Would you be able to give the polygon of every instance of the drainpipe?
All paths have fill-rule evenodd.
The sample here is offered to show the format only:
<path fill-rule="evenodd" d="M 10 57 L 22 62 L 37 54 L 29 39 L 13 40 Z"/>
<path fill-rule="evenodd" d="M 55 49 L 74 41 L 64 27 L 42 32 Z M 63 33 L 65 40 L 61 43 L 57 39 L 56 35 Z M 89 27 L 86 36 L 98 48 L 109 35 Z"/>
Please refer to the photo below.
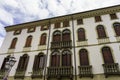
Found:
<path fill-rule="evenodd" d="M 77 76 L 76 67 L 76 57 L 75 53 L 76 55 L 75 46 L 75 38 L 74 29 L 74 25 L 73 16 L 71 16 L 72 21 L 72 25 L 73 35 L 73 45 L 74 55 L 74 59 L 75 71 L 75 80 L 77 80 Z"/>
<path fill-rule="evenodd" d="M 44 80 L 46 79 L 46 73 L 47 75 L 46 68 L 47 70 L 47 65 L 48 53 L 49 49 L 50 37 L 51 28 L 50 19 L 49 22 L 49 26 L 48 24 L 49 29 L 48 40 L 47 51 L 45 59 L 45 65 L 44 76 Z"/>

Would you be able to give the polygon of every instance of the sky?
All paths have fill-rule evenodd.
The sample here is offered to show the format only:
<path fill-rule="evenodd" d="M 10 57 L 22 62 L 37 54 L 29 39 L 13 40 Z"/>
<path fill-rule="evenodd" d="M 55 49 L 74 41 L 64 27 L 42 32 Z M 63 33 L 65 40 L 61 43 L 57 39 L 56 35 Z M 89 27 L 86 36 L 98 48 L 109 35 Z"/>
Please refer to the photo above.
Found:
<path fill-rule="evenodd" d="M 120 0 L 0 0 L 0 48 L 1 46 L 6 34 L 6 32 L 4 28 L 5 27 L 11 25 L 20 24 L 22 23 L 34 21 L 44 19 L 58 16 L 70 14 L 81 12 L 82 12 L 95 9 L 111 6 L 116 5 L 120 5 Z"/>

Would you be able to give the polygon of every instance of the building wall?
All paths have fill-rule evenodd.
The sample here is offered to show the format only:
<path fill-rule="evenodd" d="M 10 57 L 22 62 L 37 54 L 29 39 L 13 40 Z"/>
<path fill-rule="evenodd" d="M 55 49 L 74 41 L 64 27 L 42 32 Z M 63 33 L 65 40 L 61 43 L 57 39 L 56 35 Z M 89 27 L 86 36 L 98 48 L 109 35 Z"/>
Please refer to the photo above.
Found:
<path fill-rule="evenodd" d="M 63 23 L 61 21 L 61 28 L 58 28 L 54 29 L 54 25 L 52 22 L 50 25 L 50 30 L 46 30 L 42 31 L 40 30 L 41 26 L 36 26 L 36 28 L 35 32 L 29 33 L 27 33 L 27 29 L 22 29 L 22 30 L 21 34 L 17 35 L 13 35 L 14 31 L 7 32 L 7 34 L 4 41 L 2 46 L 0 50 L 0 66 L 2 66 L 2 63 L 5 57 L 11 53 L 14 54 L 14 55 L 17 60 L 17 61 L 10 72 L 9 76 L 11 76 L 10 79 L 10 80 L 14 80 L 12 76 L 14 76 L 16 71 L 20 56 L 24 55 L 22 54 L 27 54 L 30 56 L 27 68 L 25 75 L 26 76 L 25 80 L 31 80 L 30 75 L 31 77 L 32 71 L 32 69 L 34 60 L 34 56 L 41 52 L 43 52 L 46 56 L 47 54 L 47 66 L 45 67 L 49 67 L 50 63 L 50 56 L 52 52 L 50 49 L 51 48 L 52 36 L 54 31 L 58 30 L 62 31 L 66 29 L 69 29 L 71 32 L 72 47 L 70 50 L 72 53 L 72 63 L 74 71 L 74 75 L 77 74 L 78 76 L 79 72 L 78 66 L 80 66 L 79 54 L 79 50 L 85 48 L 83 49 L 87 49 L 89 57 L 89 62 L 92 66 L 94 77 L 92 80 L 111 80 L 116 79 L 116 80 L 120 79 L 120 77 L 115 77 L 113 76 L 109 78 L 105 78 L 103 74 L 104 73 L 102 64 L 104 64 L 104 63 L 101 51 L 102 47 L 107 46 L 111 48 L 113 57 L 114 58 L 114 62 L 120 64 L 120 43 L 117 41 L 113 27 L 113 23 L 116 22 L 120 22 L 120 12 L 117 12 L 118 19 L 111 20 L 109 14 L 101 15 L 102 21 L 100 22 L 95 22 L 94 17 L 84 18 L 83 20 L 83 24 L 81 25 L 77 25 L 77 21 L 76 19 L 74 20 L 70 19 L 69 22 L 70 22 L 70 26 L 68 27 L 63 27 Z M 104 25 L 105 30 L 110 42 L 102 44 L 99 44 L 98 42 L 98 38 L 96 28 L 97 24 L 98 26 L 99 24 Z M 77 30 L 80 28 L 84 28 L 85 30 L 86 37 L 87 41 L 85 43 L 88 45 L 81 45 L 81 44 L 78 40 L 77 34 Z M 24 46 L 25 46 L 26 38 L 30 35 L 34 36 L 33 37 L 32 42 L 32 46 L 26 50 Z M 44 34 L 42 33 L 47 33 L 47 38 L 46 45 L 40 46 L 39 45 L 41 34 Z M 16 46 L 17 47 L 13 50 L 9 49 L 12 39 L 14 38 L 17 37 L 18 39 Z M 82 80 L 87 80 L 92 78 L 82 78 Z M 81 79 L 80 78 L 79 79 L 77 75 L 77 80 Z M 74 39 L 75 41 L 75 46 L 74 43 Z M 76 67 L 76 71 L 75 73 L 75 69 Z M 43 80 L 43 79 L 44 78 L 40 79 Z M 73 25 L 72 23 L 73 20 Z M 73 34 L 74 31 L 74 36 Z M 74 52 L 75 49 L 75 54 Z M 60 51 L 62 51 L 61 49 Z"/>

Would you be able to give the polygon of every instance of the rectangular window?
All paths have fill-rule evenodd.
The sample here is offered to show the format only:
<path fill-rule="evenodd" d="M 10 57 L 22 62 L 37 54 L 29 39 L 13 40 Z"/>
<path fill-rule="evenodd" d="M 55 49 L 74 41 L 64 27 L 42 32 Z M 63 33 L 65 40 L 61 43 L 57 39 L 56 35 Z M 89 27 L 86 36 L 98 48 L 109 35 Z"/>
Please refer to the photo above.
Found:
<path fill-rule="evenodd" d="M 101 16 L 95 16 L 95 22 L 99 22 L 102 21 Z"/>
<path fill-rule="evenodd" d="M 35 27 L 31 27 L 30 29 L 29 27 L 27 32 L 30 33 L 35 31 Z"/>
<path fill-rule="evenodd" d="M 77 25 L 83 24 L 83 19 L 77 19 Z"/>
<path fill-rule="evenodd" d="M 42 25 L 41 27 L 41 31 L 46 30 L 48 30 L 48 25 Z"/>
<path fill-rule="evenodd" d="M 63 27 L 68 27 L 69 25 L 69 20 L 67 20 L 63 22 Z"/>
<path fill-rule="evenodd" d="M 112 14 L 110 14 L 110 18 L 113 19 L 117 19 L 117 15 L 114 13 Z"/>
<path fill-rule="evenodd" d="M 21 29 L 17 30 L 15 30 L 14 33 L 14 35 L 17 35 L 21 33 Z"/>
<path fill-rule="evenodd" d="M 61 23 L 60 22 L 56 22 L 54 25 L 54 28 L 60 28 L 61 24 L 60 26 Z"/>

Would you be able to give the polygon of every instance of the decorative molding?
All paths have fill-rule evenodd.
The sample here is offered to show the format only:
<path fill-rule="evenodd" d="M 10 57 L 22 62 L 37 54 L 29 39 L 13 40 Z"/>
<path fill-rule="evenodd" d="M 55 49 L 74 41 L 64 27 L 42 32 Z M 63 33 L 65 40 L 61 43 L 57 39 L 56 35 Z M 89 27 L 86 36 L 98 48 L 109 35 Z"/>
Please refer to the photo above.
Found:
<path fill-rule="evenodd" d="M 66 15 L 52 18 L 45 19 L 31 22 L 27 22 L 27 23 L 20 24 L 9 26 L 5 28 L 7 32 L 10 31 L 12 31 L 18 29 L 22 29 L 30 27 L 35 27 L 40 26 L 44 24 L 49 24 L 49 22 L 53 23 L 58 22 L 62 22 L 66 20 L 72 20 L 72 16 L 74 20 L 75 19 L 82 18 L 87 18 L 97 16 L 108 14 L 119 12 L 120 12 L 120 5 L 116 5 L 118 6 L 113 6 L 99 9 L 93 10 L 82 12 L 77 13 L 73 14 Z"/>

